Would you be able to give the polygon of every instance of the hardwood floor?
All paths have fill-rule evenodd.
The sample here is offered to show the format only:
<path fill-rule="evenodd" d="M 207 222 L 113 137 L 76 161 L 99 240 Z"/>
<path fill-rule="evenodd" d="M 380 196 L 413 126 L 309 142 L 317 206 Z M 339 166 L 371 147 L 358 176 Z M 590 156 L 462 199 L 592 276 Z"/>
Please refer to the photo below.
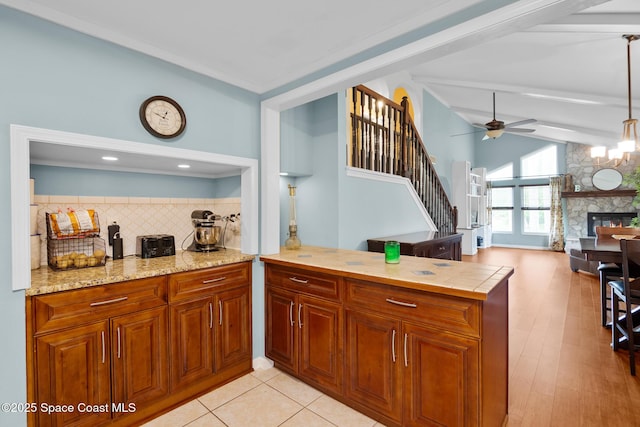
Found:
<path fill-rule="evenodd" d="M 597 277 L 584 272 L 574 273 L 569 269 L 568 254 L 544 251 L 496 248 L 480 250 L 476 256 L 463 256 L 463 261 L 497 265 L 509 265 L 515 267 L 515 275 L 510 279 L 509 340 L 509 414 L 506 426 L 640 426 L 640 376 L 632 377 L 629 372 L 628 353 L 624 349 L 614 353 L 610 347 L 611 331 L 600 326 L 599 307 L 599 285 Z"/>

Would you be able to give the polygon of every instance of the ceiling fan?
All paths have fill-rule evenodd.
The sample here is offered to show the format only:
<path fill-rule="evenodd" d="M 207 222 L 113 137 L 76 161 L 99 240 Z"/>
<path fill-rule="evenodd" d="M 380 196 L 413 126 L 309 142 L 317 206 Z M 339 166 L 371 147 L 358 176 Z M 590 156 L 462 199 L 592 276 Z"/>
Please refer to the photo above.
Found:
<path fill-rule="evenodd" d="M 495 139 L 501 136 L 504 132 L 513 133 L 531 133 L 535 131 L 534 129 L 518 128 L 514 127 L 517 126 L 538 122 L 534 119 L 527 119 L 506 124 L 502 121 L 496 120 L 495 107 L 495 91 L 493 94 L 493 120 L 485 124 L 471 123 L 475 127 L 486 129 L 486 133 L 482 140 Z"/>

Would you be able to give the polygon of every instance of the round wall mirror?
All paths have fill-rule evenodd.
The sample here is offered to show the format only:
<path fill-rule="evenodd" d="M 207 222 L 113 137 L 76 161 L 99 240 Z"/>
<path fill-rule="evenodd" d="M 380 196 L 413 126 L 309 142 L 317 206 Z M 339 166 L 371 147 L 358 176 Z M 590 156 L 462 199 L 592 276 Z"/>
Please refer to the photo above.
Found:
<path fill-rule="evenodd" d="M 617 188 L 621 185 L 623 177 L 621 173 L 618 170 L 610 168 L 605 168 L 597 171 L 593 174 L 592 179 L 593 186 L 597 189 L 602 190 L 612 190 Z"/>

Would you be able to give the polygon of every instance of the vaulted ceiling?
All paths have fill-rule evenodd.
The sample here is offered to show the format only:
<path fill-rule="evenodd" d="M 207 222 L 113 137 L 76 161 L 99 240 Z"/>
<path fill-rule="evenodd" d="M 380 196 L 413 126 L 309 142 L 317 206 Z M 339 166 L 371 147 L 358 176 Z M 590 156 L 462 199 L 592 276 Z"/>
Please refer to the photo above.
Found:
<path fill-rule="evenodd" d="M 392 63 L 394 49 L 407 48 L 425 38 L 436 40 L 438 36 L 459 26 L 467 28 L 465 38 L 415 55 L 414 59 L 385 69 L 406 71 L 412 79 L 470 123 L 486 123 L 492 119 L 492 93 L 496 92 L 496 118 L 507 123 L 532 118 L 536 123 L 525 126 L 536 130 L 527 136 L 549 140 L 613 146 L 619 140 L 623 121 L 628 117 L 626 47 L 622 34 L 640 34 L 640 0 L 403 0 L 399 8 L 384 0 L 326 0 L 319 2 L 288 0 L 222 2 L 207 0 L 174 1 L 154 0 L 91 2 L 80 0 L 0 0 L 2 4 L 150 55 L 260 94 L 270 93 L 332 73 L 385 53 Z M 640 45 L 640 41 L 631 44 L 633 104 L 640 107 Z M 536 7 L 547 12 L 535 13 Z M 478 25 L 475 38 L 473 25 Z"/>

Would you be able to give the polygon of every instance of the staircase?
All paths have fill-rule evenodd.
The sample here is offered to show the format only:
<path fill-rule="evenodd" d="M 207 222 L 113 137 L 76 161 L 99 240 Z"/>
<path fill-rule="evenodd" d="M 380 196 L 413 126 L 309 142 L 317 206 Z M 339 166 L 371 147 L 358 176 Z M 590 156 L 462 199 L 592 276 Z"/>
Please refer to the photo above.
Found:
<path fill-rule="evenodd" d="M 455 233 L 457 226 L 457 208 L 451 205 L 409 112 L 407 97 L 404 97 L 400 105 L 363 86 L 352 87 L 350 113 L 352 135 L 350 139 L 347 160 L 348 166 L 379 172 L 397 175 L 408 178 L 440 233 L 446 234 Z"/>

